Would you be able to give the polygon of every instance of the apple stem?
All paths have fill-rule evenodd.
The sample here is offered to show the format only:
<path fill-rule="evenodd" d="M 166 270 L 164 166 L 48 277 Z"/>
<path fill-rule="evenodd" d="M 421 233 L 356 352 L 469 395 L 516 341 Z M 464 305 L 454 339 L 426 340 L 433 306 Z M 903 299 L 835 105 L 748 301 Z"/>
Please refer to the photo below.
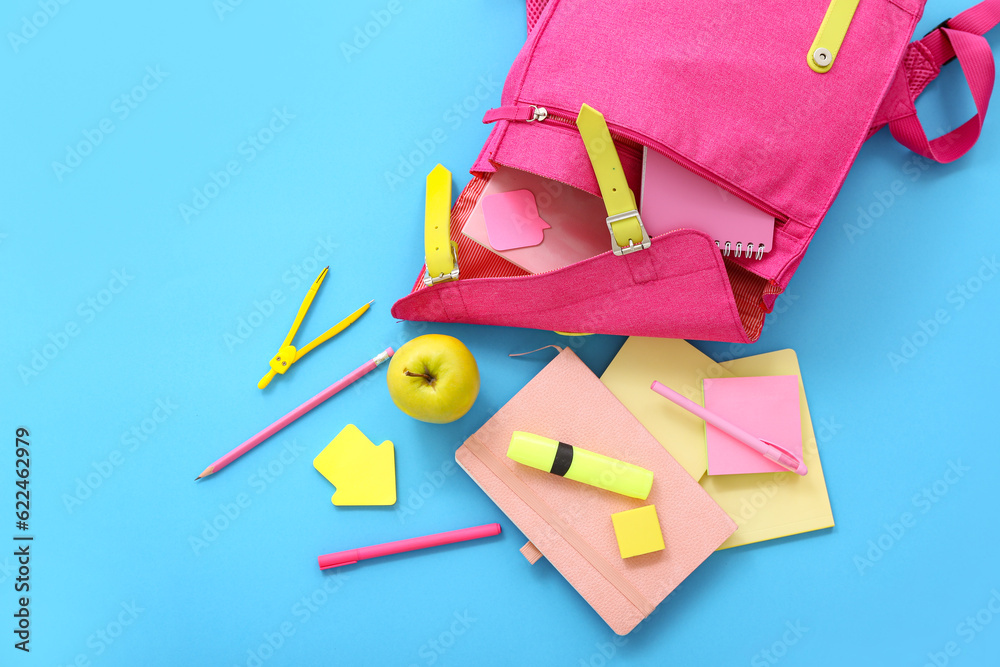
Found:
<path fill-rule="evenodd" d="M 408 370 L 404 370 L 404 375 L 411 377 L 420 377 L 424 378 L 427 382 L 432 383 L 434 382 L 434 378 L 427 374 L 415 373 L 412 372 Z"/>

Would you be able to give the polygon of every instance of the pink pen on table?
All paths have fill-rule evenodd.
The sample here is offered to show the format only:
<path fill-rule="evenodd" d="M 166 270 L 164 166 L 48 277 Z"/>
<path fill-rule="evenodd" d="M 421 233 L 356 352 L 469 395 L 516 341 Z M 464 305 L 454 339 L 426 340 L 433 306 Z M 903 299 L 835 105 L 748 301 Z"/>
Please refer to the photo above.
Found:
<path fill-rule="evenodd" d="M 195 480 L 200 480 L 218 471 L 297 419 L 356 381 L 389 359 L 395 352 L 390 346 L 383 352 L 368 361 L 364 364 L 273 423 L 207 467 Z"/>
<path fill-rule="evenodd" d="M 775 444 L 758 438 L 752 435 L 713 412 L 694 402 L 658 381 L 654 381 L 650 387 L 653 391 L 668 399 L 702 419 L 735 439 L 751 448 L 766 458 L 787 469 L 801 475 L 806 475 L 808 470 L 804 462 L 799 460 L 786 450 Z"/>
<path fill-rule="evenodd" d="M 318 562 L 321 570 L 355 563 L 361 560 L 411 551 L 430 547 L 439 546 L 486 537 L 495 536 L 501 532 L 501 527 L 497 522 L 473 527 L 400 540 L 372 546 L 356 548 L 324 555 L 318 557 Z"/>

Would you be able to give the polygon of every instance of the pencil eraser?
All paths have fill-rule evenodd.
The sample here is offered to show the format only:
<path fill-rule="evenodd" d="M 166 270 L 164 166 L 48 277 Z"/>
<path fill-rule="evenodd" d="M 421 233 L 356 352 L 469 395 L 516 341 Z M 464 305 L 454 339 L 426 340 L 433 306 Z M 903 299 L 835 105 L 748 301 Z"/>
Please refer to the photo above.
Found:
<path fill-rule="evenodd" d="M 654 505 L 648 505 L 639 508 L 612 514 L 611 518 L 622 559 L 663 550 L 665 547 L 660 526 Z"/>

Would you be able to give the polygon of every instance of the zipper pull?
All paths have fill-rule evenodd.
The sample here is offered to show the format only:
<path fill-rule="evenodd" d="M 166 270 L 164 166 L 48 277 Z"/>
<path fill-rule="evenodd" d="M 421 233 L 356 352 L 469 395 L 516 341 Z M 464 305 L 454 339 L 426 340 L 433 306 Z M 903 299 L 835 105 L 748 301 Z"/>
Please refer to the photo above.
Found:
<path fill-rule="evenodd" d="M 523 105 L 513 105 L 511 106 L 504 106 L 488 110 L 485 114 L 482 123 L 487 124 L 502 120 L 513 121 L 526 121 L 528 122 L 545 120 L 548 116 L 547 110 L 543 107 Z"/>

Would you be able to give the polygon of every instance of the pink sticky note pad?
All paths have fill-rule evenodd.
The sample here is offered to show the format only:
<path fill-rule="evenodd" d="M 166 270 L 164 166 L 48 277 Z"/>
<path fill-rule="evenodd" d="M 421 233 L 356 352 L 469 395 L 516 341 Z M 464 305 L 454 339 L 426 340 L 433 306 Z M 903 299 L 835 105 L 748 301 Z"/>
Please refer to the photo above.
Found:
<path fill-rule="evenodd" d="M 486 195 L 482 199 L 482 208 L 490 245 L 496 250 L 503 251 L 539 245 L 544 239 L 544 230 L 549 229 L 549 225 L 539 216 L 534 195 L 530 190 L 522 189 Z"/>
<path fill-rule="evenodd" d="M 558 268 L 607 252 L 609 247 L 609 234 L 606 222 L 607 213 L 602 199 L 576 188 L 529 173 L 500 165 L 490 178 L 461 231 L 468 238 L 531 273 L 539 273 Z M 494 246 L 487 228 L 483 203 L 496 195 L 523 190 L 533 194 L 538 214 L 550 228 L 544 230 L 544 243 L 501 251 Z"/>
<path fill-rule="evenodd" d="M 780 446 L 801 460 L 802 450 L 799 380 L 797 376 L 764 376 L 760 377 L 704 378 L 704 395 L 706 408 L 755 436 Z M 785 471 L 786 470 L 710 424 L 706 424 L 709 475 L 722 475 Z"/>

